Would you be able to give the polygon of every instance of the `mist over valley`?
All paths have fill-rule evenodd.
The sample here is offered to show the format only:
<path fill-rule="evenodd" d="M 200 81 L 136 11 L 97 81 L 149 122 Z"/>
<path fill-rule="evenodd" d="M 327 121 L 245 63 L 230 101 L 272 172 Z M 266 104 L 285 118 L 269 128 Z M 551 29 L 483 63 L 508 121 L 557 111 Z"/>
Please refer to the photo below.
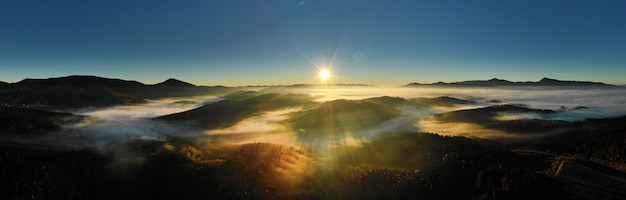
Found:
<path fill-rule="evenodd" d="M 224 198 L 297 199 L 374 198 L 378 199 L 443 198 L 619 198 L 626 187 L 625 139 L 626 89 L 620 87 L 554 86 L 491 86 L 487 87 L 326 85 L 247 87 L 202 87 L 171 79 L 163 83 L 149 86 L 138 82 L 92 77 L 71 76 L 37 81 L 30 83 L 11 83 L 1 88 L 0 129 L 3 169 L 0 196 L 10 198 L 31 195 L 47 199 L 168 198 Z M 74 105 L 55 101 L 66 91 L 72 94 L 61 96 L 68 102 L 81 102 Z"/>

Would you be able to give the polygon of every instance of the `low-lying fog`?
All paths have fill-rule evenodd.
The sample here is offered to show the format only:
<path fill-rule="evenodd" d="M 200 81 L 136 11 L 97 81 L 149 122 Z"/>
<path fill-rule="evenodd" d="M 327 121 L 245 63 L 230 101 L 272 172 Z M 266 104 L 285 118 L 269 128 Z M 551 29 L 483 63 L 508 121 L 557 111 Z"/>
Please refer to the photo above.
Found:
<path fill-rule="evenodd" d="M 366 86 L 321 86 L 317 87 L 299 87 L 277 88 L 267 88 L 265 92 L 300 93 L 313 95 L 319 101 L 327 101 L 337 99 L 360 99 L 385 96 L 401 97 L 407 99 L 419 97 L 433 97 L 448 96 L 456 98 L 476 101 L 484 106 L 492 104 L 514 104 L 537 109 L 545 109 L 566 111 L 544 116 L 550 119 L 571 121 L 589 118 L 602 118 L 626 115 L 626 88 L 610 88 L 606 89 L 587 87 L 529 87 L 525 86 L 509 87 L 476 88 L 472 87 L 455 88 L 449 87 L 388 87 Z M 519 118 L 527 118 L 521 114 Z"/>
<path fill-rule="evenodd" d="M 494 100 L 500 100 L 510 104 L 523 104 L 529 107 L 545 109 L 558 109 L 562 106 L 569 107 L 583 106 L 597 108 L 611 112 L 626 113 L 626 88 L 618 88 L 602 89 L 587 87 L 535 87 L 529 86 L 480 88 L 468 87 L 459 88 L 447 87 L 389 87 L 367 86 L 320 86 L 318 87 L 302 87 L 270 88 L 261 91 L 272 92 L 309 94 L 321 101 L 325 101 L 337 99 L 359 99 L 383 96 L 390 96 L 406 98 L 406 99 L 418 97 L 433 97 L 446 96 L 483 102 Z"/>
<path fill-rule="evenodd" d="M 423 131 L 449 135 L 459 135 L 474 136 L 483 131 L 483 137 L 498 137 L 498 131 L 483 129 L 476 125 L 466 124 L 441 123 L 432 120 L 432 115 L 456 110 L 484 107 L 501 104 L 518 104 L 530 108 L 555 110 L 559 112 L 545 114 L 527 113 L 501 113 L 495 120 L 540 119 L 574 121 L 589 118 L 602 118 L 626 115 L 626 89 L 569 88 L 522 87 L 466 88 L 417 87 L 340 86 L 321 86 L 317 87 L 289 87 L 281 88 L 275 87 L 258 90 L 262 92 L 291 94 L 289 93 L 310 94 L 318 103 L 339 99 L 356 100 L 384 96 L 401 97 L 407 99 L 419 97 L 433 97 L 448 96 L 460 99 L 473 100 L 475 104 L 451 107 L 440 107 L 420 108 L 413 106 L 399 106 L 395 108 L 401 112 L 401 116 L 383 122 L 376 128 L 369 128 L 357 131 L 364 138 L 343 138 L 351 145 L 387 132 L 400 131 Z M 79 123 L 65 125 L 64 130 L 54 135 L 53 140 L 67 140 L 69 146 L 90 146 L 102 149 L 131 139 L 164 140 L 171 136 L 195 140 L 202 144 L 237 144 L 261 142 L 299 146 L 298 132 L 289 126 L 289 118 L 294 113 L 302 111 L 303 107 L 290 107 L 286 109 L 268 110 L 261 114 L 246 118 L 229 127 L 206 130 L 189 126 L 185 123 L 169 123 L 151 118 L 184 111 L 220 101 L 225 97 L 205 96 L 203 97 L 175 98 L 152 100 L 145 104 L 128 106 L 120 106 L 98 109 L 81 110 L 73 113 L 87 117 Z"/>

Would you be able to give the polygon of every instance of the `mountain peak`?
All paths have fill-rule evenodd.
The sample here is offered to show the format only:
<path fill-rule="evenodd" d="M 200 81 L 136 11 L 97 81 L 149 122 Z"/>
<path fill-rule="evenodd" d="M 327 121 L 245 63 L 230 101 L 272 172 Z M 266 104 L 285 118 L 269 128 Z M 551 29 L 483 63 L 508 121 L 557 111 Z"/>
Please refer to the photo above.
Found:
<path fill-rule="evenodd" d="M 509 83 L 510 81 L 502 79 L 494 78 L 491 79 L 486 82 L 498 82 L 505 83 L 503 82 Z"/>
<path fill-rule="evenodd" d="M 540 83 L 543 82 L 559 82 L 559 80 L 549 78 L 545 77 L 543 78 L 539 81 Z"/>
<path fill-rule="evenodd" d="M 165 81 L 160 83 L 155 84 L 155 86 L 175 87 L 195 87 L 197 86 L 192 84 L 172 78 L 170 78 Z"/>

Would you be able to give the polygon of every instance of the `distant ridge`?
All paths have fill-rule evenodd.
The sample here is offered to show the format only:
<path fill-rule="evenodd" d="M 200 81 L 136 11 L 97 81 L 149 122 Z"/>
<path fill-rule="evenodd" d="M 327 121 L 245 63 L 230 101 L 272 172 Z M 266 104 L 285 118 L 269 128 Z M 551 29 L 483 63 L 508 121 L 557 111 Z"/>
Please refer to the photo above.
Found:
<path fill-rule="evenodd" d="M 196 87 L 196 85 L 175 79 L 171 78 L 163 82 L 155 84 L 154 86 L 167 87 Z"/>
<path fill-rule="evenodd" d="M 228 92 L 230 88 L 218 86 L 214 87 L 198 86 L 175 79 L 169 79 L 163 82 L 153 85 L 147 85 L 137 81 L 98 77 L 99 76 L 77 75 L 72 76 L 60 77 L 41 79 L 32 79 L 28 78 L 15 83 L 0 83 L 0 105 L 40 107 L 41 108 L 48 107 L 74 108 L 81 107 L 102 107 L 116 105 L 123 105 L 141 103 L 145 103 L 147 99 L 155 99 L 167 97 L 188 96 L 214 94 L 220 94 Z"/>
<path fill-rule="evenodd" d="M 548 78 L 543 78 L 537 82 L 525 81 L 527 82 L 513 82 L 506 80 L 495 78 L 488 80 L 472 80 L 468 81 L 445 83 L 447 82 L 439 82 L 428 84 L 418 83 L 416 82 L 407 84 L 406 86 L 453 86 L 476 87 L 481 87 L 504 86 L 593 86 L 597 87 L 608 86 L 616 87 L 615 85 L 611 85 L 599 82 L 581 81 L 567 81 Z"/>
<path fill-rule="evenodd" d="M 84 87 L 88 86 L 99 87 L 130 87 L 145 86 L 144 84 L 137 81 L 132 81 L 117 79 L 106 78 L 94 76 L 76 75 L 73 76 L 59 77 L 43 79 L 32 79 L 28 78 L 18 82 L 14 84 L 21 87 L 40 87 L 63 86 L 77 86 Z"/>

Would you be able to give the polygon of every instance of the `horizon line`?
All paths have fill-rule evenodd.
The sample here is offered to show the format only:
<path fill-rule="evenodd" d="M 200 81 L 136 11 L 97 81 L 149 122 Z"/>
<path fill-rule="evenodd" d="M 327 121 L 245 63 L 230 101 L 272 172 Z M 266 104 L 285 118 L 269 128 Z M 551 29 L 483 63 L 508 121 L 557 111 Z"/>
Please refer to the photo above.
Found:
<path fill-rule="evenodd" d="M 257 84 L 242 84 L 238 85 L 218 84 L 209 84 L 211 85 L 193 83 L 193 81 L 187 81 L 183 79 L 171 77 L 155 83 L 147 83 L 139 79 L 128 79 L 95 75 L 87 75 L 73 74 L 75 75 L 58 76 L 54 76 L 43 78 L 35 78 L 27 77 L 15 82 L 8 82 L 0 79 L 0 82 L 11 84 L 15 84 L 27 80 L 41 80 L 74 77 L 91 77 L 127 81 L 135 81 L 145 85 L 155 85 L 172 79 L 191 84 L 195 86 L 214 87 L 218 86 L 229 87 L 269 87 L 302 86 L 321 86 L 325 85 L 340 86 L 404 86 L 412 84 L 422 84 L 426 85 L 440 83 L 452 83 L 476 81 L 481 81 L 498 80 L 507 81 L 515 83 L 530 82 L 535 82 L 531 80 L 526 80 L 522 81 L 505 79 L 494 77 L 487 79 L 471 79 L 451 81 L 442 81 L 428 82 L 410 81 L 401 85 L 389 84 L 354 83 L 339 82 L 337 83 L 307 83 L 265 84 L 261 83 Z M 599 83 L 617 86 L 626 86 L 626 83 L 615 83 L 591 80 L 584 80 L 560 79 L 547 77 L 543 77 L 537 81 L 544 79 L 551 79 L 561 81 L 569 81 L 586 82 Z"/>

